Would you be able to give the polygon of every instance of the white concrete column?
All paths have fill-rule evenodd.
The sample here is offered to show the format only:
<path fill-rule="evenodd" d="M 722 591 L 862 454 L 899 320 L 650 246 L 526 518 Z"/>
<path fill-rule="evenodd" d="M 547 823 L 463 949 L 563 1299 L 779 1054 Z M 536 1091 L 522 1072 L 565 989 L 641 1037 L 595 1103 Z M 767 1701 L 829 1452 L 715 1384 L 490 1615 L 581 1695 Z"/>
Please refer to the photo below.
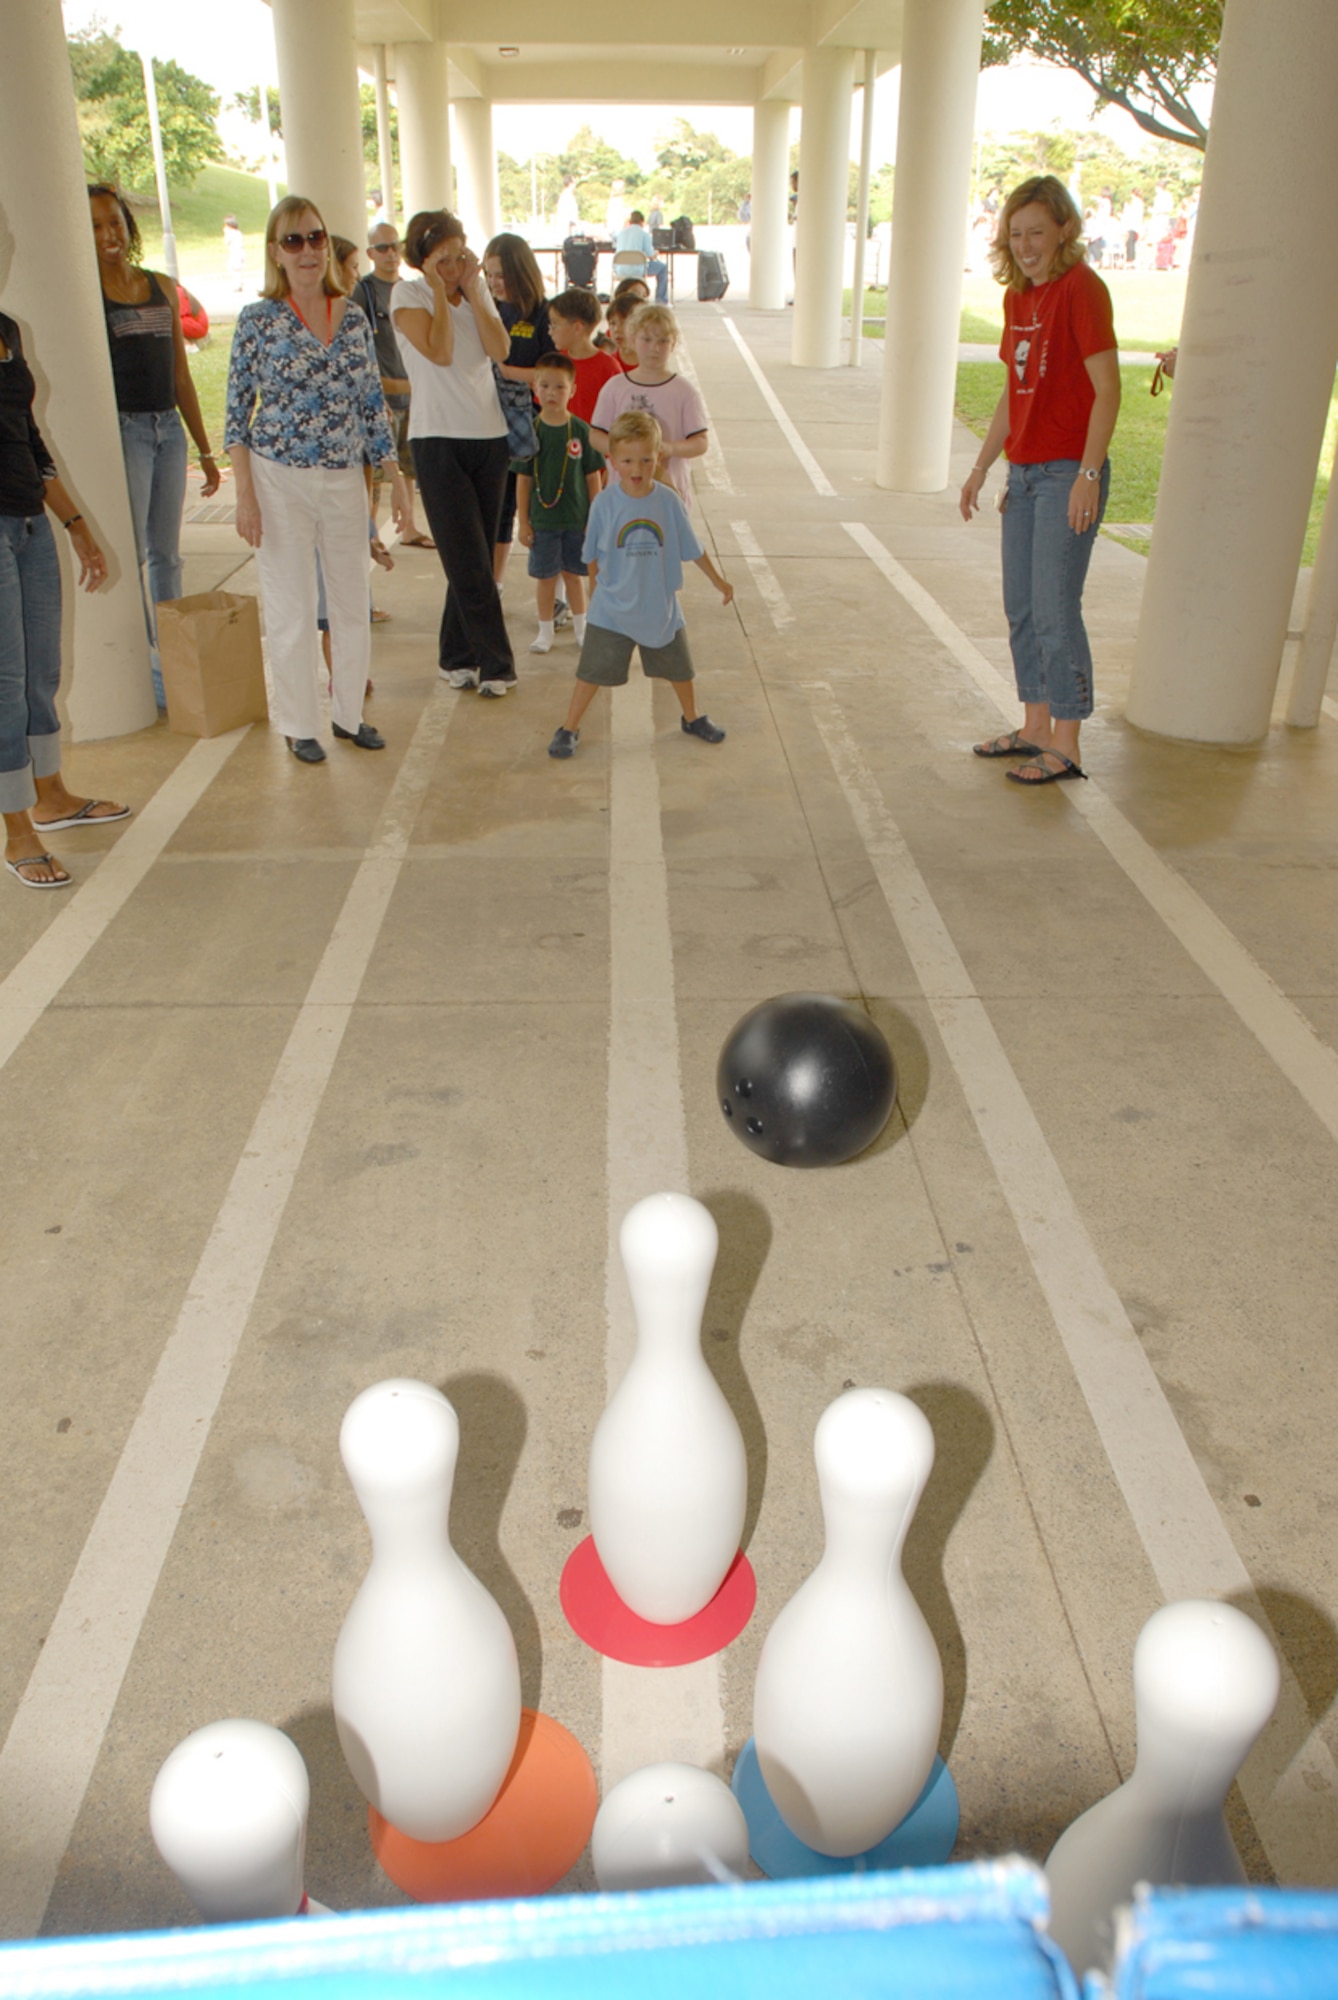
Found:
<path fill-rule="evenodd" d="M 392 142 L 385 44 L 377 44 L 373 51 L 379 172 L 383 205 L 388 220 L 398 228 L 398 210 L 395 191 L 394 154 Z"/>
<path fill-rule="evenodd" d="M 1310 728 L 1317 726 L 1338 633 L 1338 452 L 1336 448 L 1307 600 L 1302 639 L 1294 670 L 1286 718 L 1289 726 Z"/>
<path fill-rule="evenodd" d="M 0 303 L 17 323 L 37 385 L 36 418 L 66 483 L 108 559 L 110 581 L 92 597 L 79 590 L 67 538 L 50 514 L 61 555 L 63 594 L 61 703 L 74 740 L 110 737 L 147 727 L 155 720 L 145 628 L 114 391 L 60 0 L 27 0 L 6 15 L 4 60 L 0 66 Z"/>
<path fill-rule="evenodd" d="M 288 191 L 313 200 L 329 229 L 361 245 L 365 240 L 367 216 L 353 5 L 353 0 L 271 0 L 282 114 Z"/>
<path fill-rule="evenodd" d="M 787 100 L 768 99 L 754 105 L 751 197 L 749 307 L 760 310 L 782 310 L 785 305 L 791 275 L 787 224 L 790 105 Z"/>
<path fill-rule="evenodd" d="M 459 210 L 469 241 L 478 250 L 500 229 L 500 206 L 491 99 L 480 97 L 458 97 L 453 104 L 459 185 Z"/>
<path fill-rule="evenodd" d="M 904 18 L 893 222 L 876 474 L 877 485 L 903 492 L 937 492 L 948 484 L 975 108 L 983 19 L 983 0 L 907 0 Z"/>
<path fill-rule="evenodd" d="M 1246 743 L 1267 732 L 1338 353 L 1338 259 L 1304 192 L 1338 184 L 1338 124 L 1333 115 L 1333 79 L 1338 73 L 1338 11 L 1329 0 L 1295 0 L 1280 10 L 1251 0 L 1227 0 L 1220 46 L 1212 122 L 1127 713 L 1140 728 L 1191 741 Z"/>
<path fill-rule="evenodd" d="M 795 297 L 791 357 L 794 366 L 835 367 L 840 364 L 844 259 L 847 223 L 850 124 L 855 52 L 849 48 L 807 48 L 804 53 L 799 194 L 796 246 Z"/>
<path fill-rule="evenodd" d="M 870 201 L 871 164 L 876 73 L 876 51 L 867 49 L 864 53 L 862 102 L 861 147 L 859 168 L 848 361 L 851 367 L 860 367 L 863 331 L 865 273 Z"/>
<path fill-rule="evenodd" d="M 398 43 L 395 54 L 396 93 L 399 118 L 400 163 L 405 224 L 417 211 L 452 207 L 454 196 L 451 162 L 447 51 L 444 42 Z"/>

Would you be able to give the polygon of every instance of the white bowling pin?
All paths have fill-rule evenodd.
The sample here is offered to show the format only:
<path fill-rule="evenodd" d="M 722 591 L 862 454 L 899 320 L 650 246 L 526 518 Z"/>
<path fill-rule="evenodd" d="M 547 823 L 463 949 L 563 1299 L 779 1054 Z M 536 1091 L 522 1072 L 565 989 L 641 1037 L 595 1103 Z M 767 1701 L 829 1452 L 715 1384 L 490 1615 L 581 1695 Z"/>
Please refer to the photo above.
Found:
<path fill-rule="evenodd" d="M 690 1764 L 666 1762 L 634 1770 L 609 1792 L 601 1805 L 592 1832 L 591 1855 L 598 1886 L 606 1892 L 739 1880 L 748 1868 L 749 1833 L 742 1809 L 723 1780 Z"/>
<path fill-rule="evenodd" d="M 235 1922 L 296 1915 L 305 1907 L 304 1856 L 309 1794 L 308 1773 L 297 1747 L 279 1730 L 255 1720 L 233 1719 L 208 1724 L 183 1740 L 168 1756 L 155 1779 L 150 1802 L 150 1827 L 156 1847 L 207 1922 Z"/>
<path fill-rule="evenodd" d="M 815 1432 L 815 1454 L 825 1528 L 825 1550 L 818 1565 L 778 1616 L 763 1644 L 754 1690 L 754 1737 L 758 1761 L 772 1800 L 791 1831 L 810 1847 L 835 1858 L 862 1854 L 888 1836 L 912 1808 L 932 1769 L 942 1720 L 943 1680 L 936 1644 L 900 1569 L 903 1544 L 934 1459 L 933 1429 L 913 1402 L 887 1389 L 857 1389 L 840 1396 L 823 1414 Z"/>
<path fill-rule="evenodd" d="M 369 1801 L 400 1831 L 420 1841 L 458 1838 L 479 1822 L 495 1801 L 514 1753 L 520 1722 L 519 1670 L 513 1635 L 499 1606 L 454 1551 L 449 1538 L 449 1511 L 460 1436 L 455 1410 L 435 1388 L 414 1380 L 389 1380 L 365 1390 L 347 1411 L 340 1432 L 340 1453 L 372 1535 L 372 1563 L 340 1631 L 333 1660 L 333 1707 L 340 1743 L 353 1778 Z"/>
<path fill-rule="evenodd" d="M 1189 1600 L 1164 1606 L 1149 1619 L 1136 1642 L 1133 1667 L 1137 1740 L 1135 1767 L 1127 1782 L 1079 1817 L 1059 1839 L 1045 1864 L 1051 1895 L 1050 1931 L 1080 1977 L 1091 1968 L 1108 1968 L 1112 1957 L 1115 1909 L 1131 1900 L 1134 1884 L 1198 1886 L 1241 1884 L 1245 1878 L 1222 1812 L 1234 1775 L 1275 1708 L 1281 1681 L 1276 1655 L 1258 1625 L 1233 1606 L 1215 1601 Z"/>
<path fill-rule="evenodd" d="M 743 1441 L 736 1421 L 701 1352 L 701 1321 L 719 1240 L 715 1222 L 703 1205 L 681 1194 L 660 1193 L 636 1203 L 621 1222 L 620 1245 L 638 1328 L 635 1356 L 597 1424 L 589 1460 L 588 1495 L 592 1536 L 602 1564 L 620 1598 L 643 1619 L 665 1625 L 681 1623 L 701 1611 L 716 1594 L 739 1549 L 746 1506 L 747 1467 Z"/>

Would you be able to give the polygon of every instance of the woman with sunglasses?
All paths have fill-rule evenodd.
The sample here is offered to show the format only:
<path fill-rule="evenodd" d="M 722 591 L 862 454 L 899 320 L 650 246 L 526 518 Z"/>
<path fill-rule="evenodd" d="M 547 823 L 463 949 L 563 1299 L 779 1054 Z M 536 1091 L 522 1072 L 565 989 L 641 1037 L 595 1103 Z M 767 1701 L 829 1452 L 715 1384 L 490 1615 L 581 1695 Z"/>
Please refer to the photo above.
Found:
<path fill-rule="evenodd" d="M 411 390 L 409 435 L 428 523 L 448 581 L 439 639 L 439 669 L 449 685 L 503 697 L 516 681 L 514 658 L 492 569 L 509 461 L 506 424 L 492 368 L 507 361 L 511 339 L 493 300 L 477 257 L 466 248 L 463 225 L 448 211 L 416 213 L 406 230 L 405 253 L 417 276 L 397 283 L 391 296 L 392 313 Z"/>
<path fill-rule="evenodd" d="M 239 313 L 230 362 L 225 439 L 236 481 L 238 534 L 255 550 L 278 724 L 298 760 L 313 764 L 326 760 L 319 729 L 316 555 L 321 555 L 331 634 L 333 735 L 365 749 L 381 749 L 385 739 L 361 717 L 370 661 L 367 584 L 368 530 L 363 460 L 387 467 L 397 522 L 406 504 L 366 317 L 344 294 L 332 267 L 329 239 L 318 211 L 302 196 L 288 196 L 272 210 L 265 235 L 266 282 L 261 298 Z"/>
<path fill-rule="evenodd" d="M 153 605 L 182 596 L 180 533 L 186 487 L 187 449 L 181 417 L 197 445 L 207 498 L 219 488 L 220 473 L 211 451 L 188 361 L 175 282 L 140 266 L 142 247 L 138 226 L 123 196 L 107 182 L 88 186 L 88 192 L 138 560 L 147 570 L 146 622 L 152 653 L 153 684 L 159 708 L 164 705 Z"/>

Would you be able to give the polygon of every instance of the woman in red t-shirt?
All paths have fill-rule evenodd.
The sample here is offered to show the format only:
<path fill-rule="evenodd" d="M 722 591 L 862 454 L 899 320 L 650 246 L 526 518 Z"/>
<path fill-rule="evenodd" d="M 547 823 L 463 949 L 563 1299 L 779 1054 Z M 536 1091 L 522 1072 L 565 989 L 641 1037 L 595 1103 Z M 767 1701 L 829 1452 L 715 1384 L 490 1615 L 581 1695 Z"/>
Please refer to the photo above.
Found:
<path fill-rule="evenodd" d="M 1002 529 L 1003 587 L 1018 694 L 1025 710 L 1022 728 L 973 747 L 979 757 L 1026 759 L 1005 775 L 1019 783 L 1038 784 L 1085 776 L 1077 757 L 1080 725 L 1093 709 L 1092 662 L 1081 606 L 1085 577 L 1110 488 L 1108 449 L 1120 403 L 1118 356 L 1108 289 L 1085 261 L 1078 210 L 1064 186 L 1051 175 L 1029 179 L 1012 192 L 1002 208 L 991 254 L 995 275 L 1005 287 L 1005 328 L 999 352 L 1009 376 L 977 460 L 961 490 L 960 510 L 966 521 L 977 510 L 986 473 L 1002 450 L 1009 460 Z"/>

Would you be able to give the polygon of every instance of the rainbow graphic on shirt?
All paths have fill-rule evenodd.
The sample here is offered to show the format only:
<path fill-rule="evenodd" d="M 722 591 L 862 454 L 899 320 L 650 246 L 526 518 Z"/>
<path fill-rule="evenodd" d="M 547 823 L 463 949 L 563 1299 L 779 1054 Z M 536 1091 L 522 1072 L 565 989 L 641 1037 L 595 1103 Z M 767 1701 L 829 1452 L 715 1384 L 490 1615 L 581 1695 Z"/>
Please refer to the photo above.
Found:
<path fill-rule="evenodd" d="M 619 531 L 616 540 L 617 547 L 622 548 L 635 531 L 641 529 L 650 532 L 663 548 L 664 536 L 660 526 L 653 518 L 637 517 L 626 522 Z"/>

